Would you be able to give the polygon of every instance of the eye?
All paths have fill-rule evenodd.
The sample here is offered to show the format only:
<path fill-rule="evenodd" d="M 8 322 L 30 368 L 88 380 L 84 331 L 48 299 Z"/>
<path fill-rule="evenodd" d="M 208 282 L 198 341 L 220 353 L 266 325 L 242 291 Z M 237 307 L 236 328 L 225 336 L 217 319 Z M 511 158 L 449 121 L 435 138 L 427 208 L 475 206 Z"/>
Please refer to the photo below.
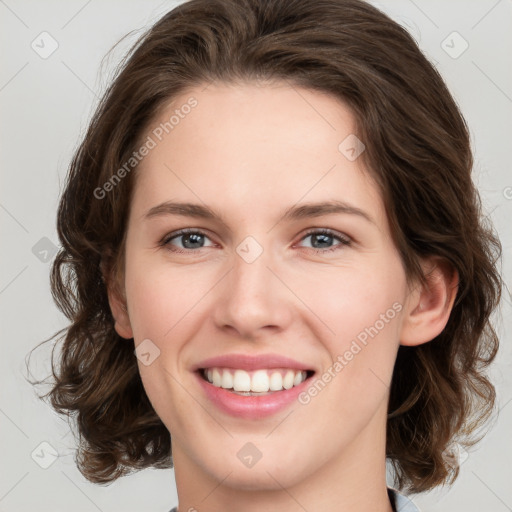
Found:
<path fill-rule="evenodd" d="M 205 233 L 199 230 L 189 229 L 183 229 L 179 231 L 165 236 L 158 244 L 175 253 L 188 253 L 199 250 L 205 247 L 204 242 L 209 239 Z M 310 230 L 303 236 L 301 241 L 311 237 L 313 246 L 308 249 L 318 253 L 322 253 L 329 252 L 341 249 L 345 246 L 351 245 L 351 239 L 346 236 L 328 229 L 324 228 L 322 229 L 314 229 Z M 181 247 L 177 247 L 171 242 L 176 239 L 181 239 Z M 339 240 L 337 245 L 331 246 L 333 240 Z M 329 248 L 324 246 L 329 244 Z"/>
<path fill-rule="evenodd" d="M 166 236 L 162 240 L 159 245 L 165 247 L 174 252 L 180 253 L 184 253 L 203 248 L 204 240 L 209 238 L 202 231 L 190 229 L 184 229 Z M 183 248 L 175 248 L 171 242 L 176 239 L 181 239 Z"/>
<path fill-rule="evenodd" d="M 341 249 L 345 246 L 351 246 L 351 239 L 346 236 L 328 229 L 322 228 L 324 229 L 313 229 L 308 231 L 302 239 L 303 240 L 311 238 L 313 246 L 310 249 L 317 253 L 322 253 L 329 252 Z M 333 239 L 337 240 L 341 243 L 326 248 L 325 245 L 330 245 Z"/>

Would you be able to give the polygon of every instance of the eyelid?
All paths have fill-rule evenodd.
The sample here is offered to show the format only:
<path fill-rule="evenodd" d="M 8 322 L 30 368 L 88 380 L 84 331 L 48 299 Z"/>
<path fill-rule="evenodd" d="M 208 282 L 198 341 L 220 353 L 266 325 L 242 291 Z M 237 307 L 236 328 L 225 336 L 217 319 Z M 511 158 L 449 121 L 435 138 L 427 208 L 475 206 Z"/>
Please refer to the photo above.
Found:
<path fill-rule="evenodd" d="M 164 247 L 168 245 L 170 241 L 181 236 L 189 234 L 200 234 L 210 239 L 209 231 L 202 228 L 185 228 L 174 231 L 163 236 L 157 244 Z M 193 249 L 188 249 L 187 252 L 193 252 Z M 195 250 L 196 252 L 199 250 Z"/>
<path fill-rule="evenodd" d="M 299 236 L 299 240 L 295 245 L 311 235 L 327 235 L 338 240 L 340 243 L 331 247 L 322 249 L 310 248 L 304 248 L 319 254 L 335 251 L 345 247 L 351 246 L 355 241 L 354 239 L 346 234 L 330 228 L 322 227 L 313 227 L 308 229 Z M 210 239 L 209 231 L 203 228 L 185 228 L 166 234 L 158 243 L 159 247 L 167 248 L 170 252 L 179 253 L 177 254 L 200 252 L 204 247 L 193 249 L 183 249 L 179 248 L 173 249 L 169 249 L 170 241 L 181 236 L 189 234 L 198 234 Z"/>
<path fill-rule="evenodd" d="M 309 228 L 306 232 L 301 235 L 300 240 L 301 240 L 312 234 L 326 234 L 333 237 L 338 239 L 345 244 L 351 244 L 354 240 L 350 237 L 343 233 L 330 228 L 318 227 L 314 228 Z"/>

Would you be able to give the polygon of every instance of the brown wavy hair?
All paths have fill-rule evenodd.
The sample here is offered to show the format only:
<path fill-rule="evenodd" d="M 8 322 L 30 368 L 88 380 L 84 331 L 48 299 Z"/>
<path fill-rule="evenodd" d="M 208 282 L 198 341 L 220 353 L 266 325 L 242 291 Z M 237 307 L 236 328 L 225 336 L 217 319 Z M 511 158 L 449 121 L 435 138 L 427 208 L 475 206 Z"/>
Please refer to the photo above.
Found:
<path fill-rule="evenodd" d="M 387 423 L 387 453 L 398 488 L 418 492 L 455 480 L 459 467 L 450 460 L 449 449 L 454 440 L 466 447 L 476 442 L 475 432 L 489 420 L 495 407 L 495 389 L 484 373 L 498 351 L 498 337 L 489 320 L 501 297 L 502 282 L 498 269 L 502 248 L 493 228 L 482 213 L 480 197 L 471 179 L 473 160 L 467 124 L 436 68 L 427 60 L 408 31 L 376 8 L 358 0 L 189 0 L 166 14 L 136 42 L 117 70 L 113 82 L 104 95 L 71 162 L 58 210 L 57 229 L 62 246 L 54 261 L 51 276 L 52 296 L 71 324 L 53 336 L 61 335 L 62 349 L 56 362 L 52 351 L 52 390 L 47 394 L 55 411 L 75 418 L 80 438 L 76 460 L 81 473 L 92 482 L 108 483 L 129 472 L 149 467 L 172 468 L 170 435 L 148 400 L 139 375 L 133 344 L 116 334 L 105 285 L 123 272 L 124 240 L 136 168 L 103 195 L 97 192 L 133 154 L 151 121 L 167 101 L 191 87 L 215 81 L 234 84 L 254 80 L 283 80 L 291 85 L 326 92 L 349 105 L 356 119 L 358 136 L 367 146 L 361 157 L 380 188 L 395 243 L 399 250 L 408 279 L 426 283 L 418 259 L 434 254 L 450 262 L 459 274 L 459 289 L 445 330 L 429 343 L 414 347 L 400 346 L 392 378 Z"/>

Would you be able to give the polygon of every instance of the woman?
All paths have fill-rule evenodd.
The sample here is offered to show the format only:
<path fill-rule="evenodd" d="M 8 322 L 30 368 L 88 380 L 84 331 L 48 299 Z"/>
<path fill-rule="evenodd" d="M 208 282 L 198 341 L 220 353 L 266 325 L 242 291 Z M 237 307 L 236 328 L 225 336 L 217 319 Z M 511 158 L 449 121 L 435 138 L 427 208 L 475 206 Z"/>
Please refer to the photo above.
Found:
<path fill-rule="evenodd" d="M 491 228 L 482 223 L 478 194 L 471 179 L 472 157 L 466 123 L 441 78 L 403 27 L 361 0 L 191 0 L 170 11 L 141 38 L 104 97 L 73 160 L 57 217 L 62 248 L 52 270 L 54 298 L 70 320 L 50 397 L 59 412 L 77 411 L 80 434 L 79 469 L 92 482 L 107 483 L 134 469 L 174 466 L 180 511 L 240 510 L 415 511 L 415 505 L 386 484 L 386 459 L 394 465 L 396 488 L 418 493 L 455 479 L 459 470 L 450 455 L 455 441 L 468 447 L 474 441 L 470 435 L 488 419 L 494 405 L 494 388 L 483 372 L 496 355 L 498 340 L 488 318 L 500 299 L 501 280 L 495 266 L 501 247 Z"/>

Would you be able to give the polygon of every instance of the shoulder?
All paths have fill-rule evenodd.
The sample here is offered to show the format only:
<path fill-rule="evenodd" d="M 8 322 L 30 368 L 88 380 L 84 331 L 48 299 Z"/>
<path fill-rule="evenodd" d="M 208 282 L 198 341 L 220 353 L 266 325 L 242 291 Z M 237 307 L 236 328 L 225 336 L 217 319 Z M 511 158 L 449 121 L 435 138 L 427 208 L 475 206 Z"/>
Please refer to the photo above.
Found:
<path fill-rule="evenodd" d="M 397 512 L 421 512 L 416 506 L 411 500 L 394 489 L 388 487 L 388 491 L 391 499 Z M 169 512 L 177 512 L 177 507 L 173 507 Z"/>
<path fill-rule="evenodd" d="M 420 512 L 419 508 L 407 497 L 399 493 L 396 489 L 388 488 L 388 492 L 391 499 L 394 505 L 395 510 L 398 512 Z"/>

